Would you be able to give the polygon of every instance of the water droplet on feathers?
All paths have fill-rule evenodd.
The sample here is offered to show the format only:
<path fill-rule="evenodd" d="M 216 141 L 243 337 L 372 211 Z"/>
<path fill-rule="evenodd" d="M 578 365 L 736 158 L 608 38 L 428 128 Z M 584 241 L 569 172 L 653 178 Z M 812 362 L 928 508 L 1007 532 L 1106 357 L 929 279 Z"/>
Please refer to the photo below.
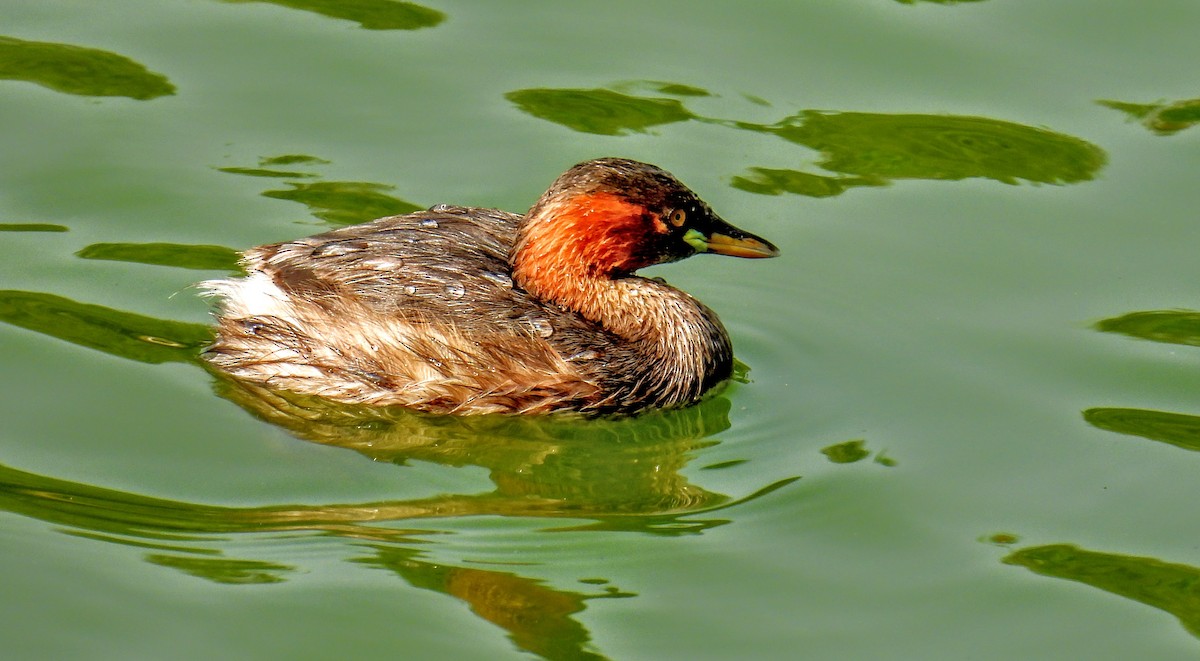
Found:
<path fill-rule="evenodd" d="M 545 319 L 537 318 L 528 318 L 526 322 L 534 333 L 540 337 L 545 338 L 549 338 L 554 334 L 555 330 L 551 322 Z"/>
<path fill-rule="evenodd" d="M 386 256 L 379 256 L 365 259 L 361 261 L 361 265 L 380 271 L 386 271 L 398 269 L 404 265 L 403 261 L 400 257 Z"/>
<path fill-rule="evenodd" d="M 314 248 L 311 253 L 313 257 L 332 256 L 341 256 L 368 248 L 370 244 L 363 240 L 347 240 L 345 241 L 337 241 L 325 243 Z"/>

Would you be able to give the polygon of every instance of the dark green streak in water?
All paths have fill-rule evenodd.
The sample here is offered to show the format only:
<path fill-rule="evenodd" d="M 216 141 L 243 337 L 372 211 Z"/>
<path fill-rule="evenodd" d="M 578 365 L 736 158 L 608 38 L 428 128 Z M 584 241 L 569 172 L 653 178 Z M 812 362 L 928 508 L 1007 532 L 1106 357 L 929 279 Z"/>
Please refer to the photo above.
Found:
<path fill-rule="evenodd" d="M 1124 112 L 1132 119 L 1138 120 L 1150 130 L 1160 135 L 1172 135 L 1200 123 L 1200 99 L 1189 99 L 1170 103 L 1143 104 L 1104 100 L 1097 101 L 1100 105 Z"/>
<path fill-rule="evenodd" d="M 553 89 L 539 88 L 518 90 L 507 93 L 505 97 L 525 113 L 581 132 L 605 135 L 619 135 L 631 132 L 644 132 L 648 127 L 694 119 L 694 115 L 676 99 L 654 98 L 627 95 L 604 89 Z"/>
<path fill-rule="evenodd" d="M 238 266 L 239 253 L 233 249 L 214 245 L 194 245 L 163 243 L 98 243 L 87 246 L 76 253 L 79 257 L 87 259 L 130 262 L 200 270 L 213 270 L 236 271 Z"/>
<path fill-rule="evenodd" d="M 423 207 L 388 194 L 396 187 L 381 183 L 354 181 L 324 181 L 308 182 L 288 181 L 284 183 L 292 188 L 263 191 L 262 196 L 301 203 L 308 207 L 312 215 L 327 222 L 343 225 L 357 224 L 388 216 L 406 214 L 419 210 Z M 278 166 L 328 164 L 329 161 L 313 156 L 298 154 L 259 158 L 259 167 L 219 167 L 217 171 L 245 176 L 287 179 L 307 179 L 320 176 L 314 173 L 273 169 Z"/>
<path fill-rule="evenodd" d="M 708 91 L 698 87 L 676 83 L 662 82 L 657 83 L 652 83 L 652 88 L 656 90 L 657 92 L 674 96 L 693 97 L 706 97 L 711 95 Z"/>
<path fill-rule="evenodd" d="M 211 341 L 211 330 L 204 325 L 159 319 L 90 304 L 80 303 L 66 298 L 44 293 L 0 289 L 0 321 L 57 338 L 75 344 L 132 360 L 155 364 L 167 362 L 193 362 L 199 349 Z"/>
<path fill-rule="evenodd" d="M 34 474 L 0 465 L 0 509 L 82 531 L 93 531 L 109 536 L 107 541 L 126 543 L 124 537 L 181 542 L 221 542 L 219 535 L 238 533 L 261 533 L 305 531 L 330 532 L 371 540 L 403 540 L 403 534 L 395 529 L 377 528 L 359 523 L 373 520 L 378 504 L 318 506 L 290 506 L 231 508 L 157 498 Z M 186 549 L 181 546 L 180 551 L 213 555 L 204 547 Z"/>
<path fill-rule="evenodd" d="M 820 450 L 831 462 L 840 464 L 853 463 L 860 461 L 868 457 L 870 453 L 865 447 L 865 441 L 860 439 L 843 442 L 823 448 Z"/>
<path fill-rule="evenodd" d="M 87 96 L 121 96 L 143 100 L 174 94 L 175 88 L 164 75 L 151 72 L 144 66 L 123 56 L 106 51 L 65 44 L 28 41 L 7 37 L 0 37 L 0 79 L 28 81 L 64 93 Z"/>
<path fill-rule="evenodd" d="M 70 231 L 68 227 L 62 225 L 41 223 L 0 223 L 0 231 L 23 232 L 43 232 L 58 233 Z"/>
<path fill-rule="evenodd" d="M 1079 582 L 1162 610 L 1176 616 L 1187 630 L 1195 636 L 1200 636 L 1200 569 L 1189 565 L 1173 564 L 1152 558 L 1087 551 L 1068 544 L 1056 544 L 1022 549 L 1004 558 L 1006 564 L 1022 566 L 1037 574 Z"/>
<path fill-rule="evenodd" d="M 389 0 L 222 0 L 229 3 L 261 2 L 313 13 L 330 18 L 341 19 L 356 22 L 365 29 L 378 30 L 413 30 L 436 26 L 445 20 L 445 14 L 436 10 L 412 3 Z"/>
<path fill-rule="evenodd" d="M 377 218 L 414 212 L 422 207 L 387 194 L 394 187 L 383 184 L 366 182 L 329 181 L 308 183 L 288 182 L 292 189 L 264 191 L 263 195 L 271 198 L 288 200 L 305 204 L 317 218 L 341 225 L 349 225 L 369 221 Z"/>
<path fill-rule="evenodd" d="M 756 194 L 775 195 L 789 193 L 821 198 L 839 195 L 853 187 L 885 185 L 887 181 L 880 179 L 857 177 L 818 175 L 794 170 L 751 167 L 749 176 L 734 176 L 730 184 L 735 188 Z"/>
<path fill-rule="evenodd" d="M 179 555 L 157 554 L 148 554 L 145 558 L 148 563 L 175 569 L 189 575 L 223 584 L 255 584 L 278 583 L 284 581 L 282 574 L 294 571 L 294 567 L 270 562 L 225 558 L 213 558 Z"/>
<path fill-rule="evenodd" d="M 305 154 L 284 154 L 271 157 L 264 157 L 259 160 L 259 164 L 264 167 L 269 166 L 295 165 L 299 164 L 316 165 L 329 164 L 330 161 L 317 157 Z"/>
<path fill-rule="evenodd" d="M 1092 408 L 1084 411 L 1083 416 L 1088 423 L 1100 429 L 1122 434 L 1136 436 L 1169 444 L 1186 450 L 1200 451 L 1200 417 L 1184 414 L 1143 409 L 1125 408 Z"/>
<path fill-rule="evenodd" d="M 775 135 L 783 139 L 821 152 L 824 158 L 818 164 L 831 171 L 865 178 L 869 181 L 903 179 L 957 180 L 969 178 L 987 178 L 1011 184 L 1021 180 L 1042 183 L 1073 183 L 1092 179 L 1106 161 L 1104 152 L 1090 143 L 1061 133 L 983 117 L 943 115 L 885 114 L 807 110 L 771 125 L 736 122 L 736 128 Z"/>
<path fill-rule="evenodd" d="M 1094 327 L 1103 332 L 1116 333 L 1157 342 L 1195 346 L 1200 346 L 1200 312 L 1185 310 L 1152 310 L 1134 312 L 1100 321 Z"/>
<path fill-rule="evenodd" d="M 263 168 L 229 167 L 219 167 L 218 171 L 230 174 L 236 174 L 245 176 L 286 179 L 297 179 L 310 178 L 318 176 L 312 173 L 297 171 L 291 171 L 275 170 Z"/>

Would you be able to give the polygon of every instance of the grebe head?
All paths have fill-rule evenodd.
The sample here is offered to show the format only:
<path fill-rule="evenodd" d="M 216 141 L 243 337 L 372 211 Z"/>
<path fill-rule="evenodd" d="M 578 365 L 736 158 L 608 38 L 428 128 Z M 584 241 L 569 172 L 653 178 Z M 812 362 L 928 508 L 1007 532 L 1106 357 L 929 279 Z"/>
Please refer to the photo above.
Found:
<path fill-rule="evenodd" d="M 512 260 L 518 281 L 528 289 L 532 280 L 583 276 L 618 279 L 650 265 L 679 260 L 698 253 L 711 253 L 751 258 L 762 258 L 778 256 L 778 249 L 768 241 L 730 225 L 671 174 L 655 166 L 627 159 L 605 158 L 579 163 L 558 178 L 529 212 L 513 250 Z"/>

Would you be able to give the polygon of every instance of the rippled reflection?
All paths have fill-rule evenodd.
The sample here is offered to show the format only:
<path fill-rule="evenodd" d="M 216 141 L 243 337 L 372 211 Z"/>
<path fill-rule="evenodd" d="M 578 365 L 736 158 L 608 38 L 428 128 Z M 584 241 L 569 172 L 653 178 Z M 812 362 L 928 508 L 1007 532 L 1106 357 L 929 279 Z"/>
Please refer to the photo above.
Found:
<path fill-rule="evenodd" d="M 227 508 L 159 499 L 31 474 L 0 465 L 0 509 L 53 524 L 68 534 L 149 551 L 143 557 L 149 563 L 220 584 L 278 584 L 304 567 L 268 560 L 228 557 L 223 547 L 234 544 L 229 535 L 266 535 L 306 531 L 349 540 L 347 563 L 387 570 L 414 586 L 464 600 L 475 614 L 506 630 L 515 645 L 548 659 L 605 658 L 585 648 L 591 637 L 584 626 L 571 616 L 585 609 L 586 599 L 634 597 L 614 587 L 592 594 L 554 588 L 537 579 L 507 572 L 428 561 L 423 538 L 437 531 L 403 529 L 373 524 L 405 510 L 401 504 L 384 502 L 351 505 Z M 363 548 L 371 549 L 371 556 L 358 555 Z M 586 583 L 608 583 L 589 579 Z"/>
<path fill-rule="evenodd" d="M 0 36 L 0 79 L 26 81 L 63 93 L 87 96 L 118 96 L 144 100 L 175 94 L 175 88 L 165 76 L 150 71 L 143 65 L 121 55 L 107 51 L 67 44 L 30 41 Z"/>
<path fill-rule="evenodd" d="M 424 207 L 387 194 L 396 187 L 381 183 L 345 181 L 284 181 L 289 188 L 263 191 L 262 196 L 301 203 L 308 207 L 313 216 L 333 224 L 344 225 L 356 224 L 387 216 L 410 213 Z M 329 163 L 325 160 L 304 154 L 262 158 L 258 167 L 223 167 L 217 169 L 225 173 L 257 177 L 304 180 L 318 178 L 318 174 L 310 171 L 276 169 L 296 165 L 317 166 Z"/>
<path fill-rule="evenodd" d="M 1020 181 L 1054 184 L 1075 183 L 1092 179 L 1106 162 L 1106 154 L 1095 145 L 1062 133 L 984 117 L 949 115 L 899 114 L 804 110 L 771 124 L 703 116 L 688 109 L 683 101 L 691 97 L 712 96 L 707 90 L 663 82 L 643 81 L 621 84 L 615 89 L 523 89 L 510 92 L 505 96 L 526 114 L 582 132 L 615 136 L 673 123 L 696 121 L 727 128 L 774 136 L 820 154 L 816 164 L 824 173 L 787 168 L 750 167 L 746 173 L 732 178 L 733 187 L 752 193 L 774 195 L 790 193 L 816 197 L 836 196 L 856 187 L 884 185 L 901 179 L 956 180 L 980 177 L 1014 185 Z"/>
<path fill-rule="evenodd" d="M 509 632 L 511 640 L 518 646 L 547 659 L 602 659 L 606 657 L 585 648 L 591 637 L 585 627 L 571 616 L 585 609 L 585 600 L 600 598 L 626 598 L 636 596 L 614 589 L 591 595 L 572 591 L 552 589 L 539 581 L 511 573 L 425 562 L 418 559 L 417 554 L 401 547 L 373 546 L 376 555 L 352 560 L 366 565 L 394 572 L 413 586 L 456 597 L 467 603 L 475 614 Z"/>
<path fill-rule="evenodd" d="M 1020 549 L 1002 560 L 1007 564 L 1024 567 L 1037 574 L 1082 583 L 1128 599 L 1154 607 L 1174 615 L 1193 636 L 1200 637 L 1200 592 L 1195 587 L 1200 584 L 1200 569 L 1189 565 L 1168 563 L 1154 558 L 1089 551 L 1068 544 L 1056 544 Z"/>
<path fill-rule="evenodd" d="M 1141 122 L 1146 128 L 1160 135 L 1172 135 L 1200 123 L 1200 99 L 1189 99 L 1180 101 L 1143 104 L 1104 100 L 1098 101 L 1099 104 L 1125 113 L 1130 119 Z"/>
<path fill-rule="evenodd" d="M 584 648 L 590 634 L 572 615 L 584 609 L 585 599 L 634 596 L 614 588 L 592 595 L 550 587 L 534 577 L 430 561 L 422 539 L 439 530 L 397 528 L 392 522 L 483 515 L 592 519 L 596 524 L 557 529 L 632 530 L 662 534 L 694 533 L 728 521 L 705 515 L 767 493 L 793 480 L 781 480 L 738 502 L 691 484 L 678 473 L 697 449 L 716 442 L 705 438 L 728 427 L 728 401 L 718 398 L 689 409 L 620 420 L 482 419 L 445 418 L 332 405 L 324 407 L 282 399 L 271 393 L 242 391 L 237 383 L 223 392 L 259 415 L 313 441 L 341 445 L 377 459 L 401 463 L 414 458 L 450 466 L 477 465 L 486 467 L 496 488 L 491 493 L 435 496 L 422 499 L 347 504 L 222 507 L 156 498 L 67 481 L 0 466 L 0 509 L 57 525 L 70 534 L 146 550 L 145 561 L 218 583 L 256 584 L 281 582 L 302 568 L 291 563 L 228 557 L 224 547 L 237 545 L 229 536 L 310 533 L 371 543 L 374 556 L 344 558 L 349 562 L 387 569 L 413 585 L 462 599 L 479 616 L 507 630 L 515 645 L 548 658 L 604 658 Z"/>
<path fill-rule="evenodd" d="M 53 524 L 66 534 L 142 550 L 146 562 L 219 584 L 275 584 L 304 569 L 289 560 L 237 558 L 238 536 L 284 534 L 289 540 L 303 533 L 353 541 L 348 562 L 389 571 L 415 586 L 461 599 L 480 617 L 504 629 L 516 646 L 549 659 L 605 658 L 587 647 L 591 636 L 575 616 L 589 599 L 635 596 L 614 587 L 592 594 L 555 588 L 532 576 L 443 563 L 429 558 L 425 538 L 442 533 L 435 521 L 454 517 L 503 516 L 554 520 L 547 530 L 614 530 L 674 536 L 697 533 L 731 522 L 717 513 L 791 484 L 797 477 L 776 481 L 738 499 L 692 484 L 680 471 L 702 450 L 719 442 L 713 437 L 729 428 L 729 400 L 720 395 L 685 409 L 651 412 L 635 417 L 588 419 L 572 416 L 436 416 L 398 409 L 346 405 L 269 389 L 213 373 L 216 391 L 257 417 L 308 441 L 350 449 L 372 459 L 402 465 L 415 460 L 451 467 L 476 466 L 487 469 L 493 489 L 481 493 L 435 494 L 421 498 L 344 504 L 225 507 L 157 498 L 34 474 L 0 465 L 0 509 Z M 0 291 L 0 321 L 124 358 L 148 363 L 185 362 L 201 365 L 197 353 L 211 338 L 208 326 L 162 320 L 37 292 Z M 429 527 L 407 528 L 396 524 L 424 520 Z M 287 545 L 258 546 L 286 555 Z M 365 540 L 374 555 L 357 556 Z M 587 584 L 606 584 L 604 579 L 587 578 Z M 738 459 L 708 468 L 738 465 Z"/>
<path fill-rule="evenodd" d="M 697 451 L 716 442 L 708 438 L 728 428 L 729 399 L 717 397 L 690 408 L 646 413 L 635 418 L 586 419 L 570 416 L 438 416 L 397 409 L 345 405 L 314 397 L 276 391 L 218 375 L 218 393 L 259 417 L 309 441 L 352 449 L 375 460 L 403 464 L 415 459 L 450 466 L 476 465 L 487 469 L 496 488 L 493 492 L 406 502 L 393 518 L 489 515 L 586 518 L 596 521 L 586 528 L 634 530 L 659 534 L 697 532 L 728 520 L 687 516 L 731 505 L 730 497 L 692 485 L 680 472 Z"/>
<path fill-rule="evenodd" d="M 412 30 L 439 25 L 446 17 L 442 12 L 417 4 L 392 0 L 221 0 L 227 3 L 265 3 L 313 13 L 330 18 L 354 21 L 365 29 L 380 30 Z"/>

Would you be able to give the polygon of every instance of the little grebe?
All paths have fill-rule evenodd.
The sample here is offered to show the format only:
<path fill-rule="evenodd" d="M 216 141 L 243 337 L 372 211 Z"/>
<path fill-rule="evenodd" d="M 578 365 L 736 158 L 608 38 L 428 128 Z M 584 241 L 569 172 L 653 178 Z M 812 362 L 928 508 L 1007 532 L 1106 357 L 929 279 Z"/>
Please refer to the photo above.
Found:
<path fill-rule="evenodd" d="M 777 256 L 774 245 L 728 224 L 671 174 L 655 166 L 625 159 L 606 158 L 580 163 L 558 178 L 525 216 L 492 209 L 440 205 L 413 214 L 384 218 L 298 240 L 253 248 L 242 254 L 247 277 L 201 283 L 208 292 L 223 297 L 215 342 L 203 355 L 213 366 L 237 378 L 344 402 L 402 406 L 437 413 L 540 413 L 558 410 L 626 413 L 691 403 L 732 374 L 731 340 L 714 312 L 691 296 L 660 281 L 632 275 L 642 267 L 683 259 L 699 252 L 756 258 Z"/>

